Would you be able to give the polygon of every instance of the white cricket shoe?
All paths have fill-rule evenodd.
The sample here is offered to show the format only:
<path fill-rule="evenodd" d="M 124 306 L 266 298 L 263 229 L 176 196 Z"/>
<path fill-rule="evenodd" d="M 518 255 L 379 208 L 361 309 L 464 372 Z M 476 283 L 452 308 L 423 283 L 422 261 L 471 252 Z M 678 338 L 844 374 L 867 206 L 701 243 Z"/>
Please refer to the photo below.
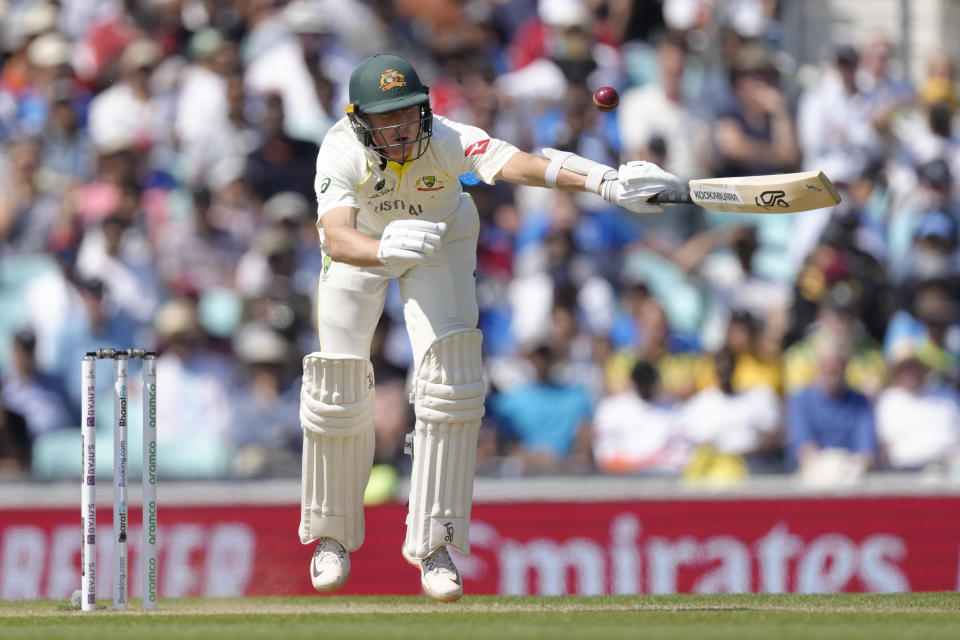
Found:
<path fill-rule="evenodd" d="M 402 554 L 408 563 L 421 568 L 421 584 L 424 592 L 433 599 L 442 602 L 453 602 L 459 600 L 463 594 L 462 579 L 445 546 L 441 546 L 421 561 L 408 555 L 403 547 Z"/>
<path fill-rule="evenodd" d="M 349 554 L 341 543 L 329 537 L 319 538 L 315 553 L 311 561 L 310 570 L 313 587 L 319 592 L 332 592 L 342 588 L 350 574 L 350 565 Z"/>

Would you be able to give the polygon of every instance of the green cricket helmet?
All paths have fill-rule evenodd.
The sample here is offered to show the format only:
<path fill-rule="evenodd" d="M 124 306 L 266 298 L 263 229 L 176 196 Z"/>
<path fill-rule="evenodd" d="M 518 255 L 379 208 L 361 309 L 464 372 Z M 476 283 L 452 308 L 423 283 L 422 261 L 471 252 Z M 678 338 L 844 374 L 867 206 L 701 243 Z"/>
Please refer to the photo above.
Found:
<path fill-rule="evenodd" d="M 415 160 L 426 152 L 432 132 L 432 112 L 429 102 L 428 87 L 423 85 L 412 65 L 399 55 L 379 54 L 366 59 L 358 65 L 351 75 L 349 83 L 349 103 L 345 110 L 351 125 L 360 142 L 374 153 L 385 163 L 390 158 L 385 153 L 388 149 L 400 147 L 403 159 L 411 152 L 410 160 Z M 374 139 L 374 133 L 380 131 L 417 122 L 417 119 L 387 127 L 372 128 L 364 118 L 364 114 L 381 114 L 407 108 L 419 105 L 419 130 L 415 139 L 391 145 L 382 144 Z"/>

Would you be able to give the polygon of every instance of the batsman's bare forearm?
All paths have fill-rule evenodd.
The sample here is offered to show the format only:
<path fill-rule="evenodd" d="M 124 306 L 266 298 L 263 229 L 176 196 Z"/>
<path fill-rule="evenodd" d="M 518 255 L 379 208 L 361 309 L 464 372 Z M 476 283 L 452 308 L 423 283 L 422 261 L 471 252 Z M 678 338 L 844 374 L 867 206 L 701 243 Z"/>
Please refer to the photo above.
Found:
<path fill-rule="evenodd" d="M 327 251 L 333 261 L 345 263 L 360 267 L 375 266 L 383 266 L 378 258 L 379 240 L 369 237 L 356 229 L 357 209 L 349 207 L 338 207 L 327 211 L 320 218 L 320 225 L 324 234 L 324 244 Z"/>
<path fill-rule="evenodd" d="M 501 180 L 525 186 L 548 187 L 545 178 L 546 170 L 550 163 L 548 158 L 518 151 L 506 163 L 495 178 Z M 561 169 L 557 177 L 557 184 L 559 189 L 569 191 L 585 191 L 586 176 L 574 172 L 566 169 Z"/>

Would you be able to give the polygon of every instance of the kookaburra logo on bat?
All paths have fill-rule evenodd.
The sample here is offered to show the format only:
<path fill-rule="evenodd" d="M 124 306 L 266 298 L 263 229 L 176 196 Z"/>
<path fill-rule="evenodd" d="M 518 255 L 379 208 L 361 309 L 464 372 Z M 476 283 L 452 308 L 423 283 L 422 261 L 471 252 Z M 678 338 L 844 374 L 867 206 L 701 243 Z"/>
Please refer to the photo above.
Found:
<path fill-rule="evenodd" d="M 783 190 L 771 190 L 763 192 L 756 197 L 756 204 L 765 207 L 771 207 L 776 206 L 785 208 L 789 206 L 788 202 L 784 199 L 785 193 Z"/>

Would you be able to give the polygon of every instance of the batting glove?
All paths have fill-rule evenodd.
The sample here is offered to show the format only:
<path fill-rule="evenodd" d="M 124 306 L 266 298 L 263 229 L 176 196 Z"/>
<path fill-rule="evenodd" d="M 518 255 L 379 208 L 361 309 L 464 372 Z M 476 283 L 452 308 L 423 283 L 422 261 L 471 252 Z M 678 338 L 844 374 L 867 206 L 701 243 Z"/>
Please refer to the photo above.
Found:
<path fill-rule="evenodd" d="M 441 238 L 446 229 L 446 224 L 417 220 L 396 220 L 387 225 L 382 235 L 377 256 L 381 263 L 387 266 L 412 266 L 426 261 L 435 254 L 441 243 Z"/>
<path fill-rule="evenodd" d="M 649 203 L 649 198 L 663 191 L 680 189 L 684 188 L 684 183 L 674 175 L 665 171 L 655 164 L 643 161 L 632 161 L 620 166 L 618 170 L 618 180 L 603 181 L 601 195 L 606 201 L 636 213 L 655 213 L 663 210 L 662 206 Z"/>

